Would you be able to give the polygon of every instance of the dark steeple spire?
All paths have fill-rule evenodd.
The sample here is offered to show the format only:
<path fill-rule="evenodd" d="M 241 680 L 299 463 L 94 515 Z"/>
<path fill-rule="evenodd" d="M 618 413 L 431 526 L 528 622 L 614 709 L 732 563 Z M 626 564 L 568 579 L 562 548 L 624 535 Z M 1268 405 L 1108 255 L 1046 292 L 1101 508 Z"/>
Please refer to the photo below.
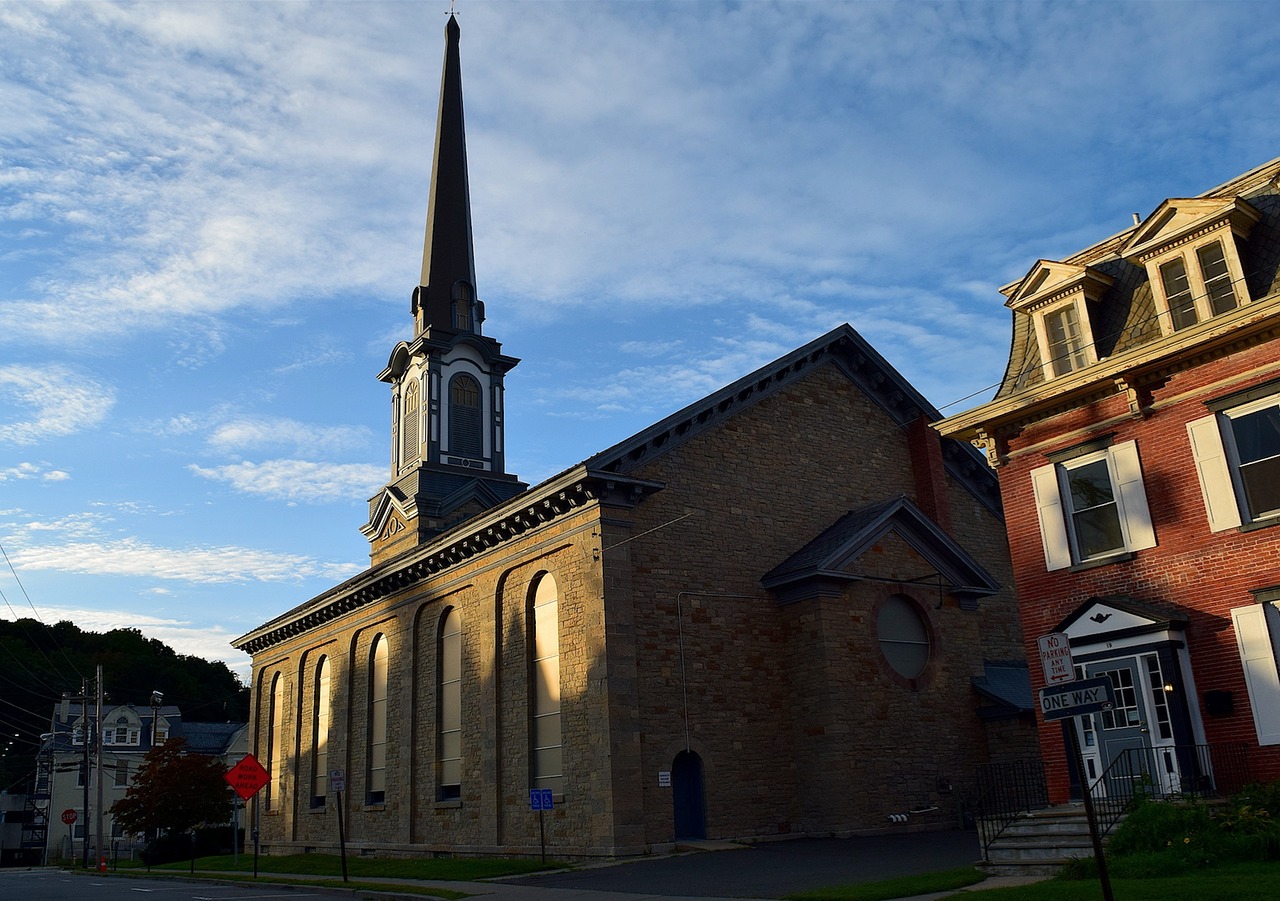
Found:
<path fill-rule="evenodd" d="M 470 308 L 475 300 L 475 273 L 467 167 L 459 45 L 460 29 L 452 13 L 446 25 L 446 48 L 442 79 L 420 285 L 414 296 L 414 312 L 419 332 L 428 327 L 449 329 L 455 327 L 453 305 L 459 298 Z"/>

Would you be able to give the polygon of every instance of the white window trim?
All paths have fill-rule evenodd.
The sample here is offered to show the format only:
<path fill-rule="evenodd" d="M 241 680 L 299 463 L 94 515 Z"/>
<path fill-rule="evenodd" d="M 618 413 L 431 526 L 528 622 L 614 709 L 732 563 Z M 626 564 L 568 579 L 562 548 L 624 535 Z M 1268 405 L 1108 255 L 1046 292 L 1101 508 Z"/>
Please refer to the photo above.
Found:
<path fill-rule="evenodd" d="M 1061 479 L 1066 466 L 1062 463 L 1051 463 L 1032 470 L 1031 475 L 1047 570 L 1066 569 L 1072 565 L 1099 562 L 1112 556 L 1154 547 L 1157 543 L 1145 492 L 1136 441 L 1123 442 L 1071 461 L 1071 465 L 1082 465 L 1101 459 L 1107 460 L 1124 542 L 1122 547 L 1107 555 L 1083 559 L 1078 558 L 1068 527 Z"/>
<path fill-rule="evenodd" d="M 1182 258 L 1196 312 L 1198 325 L 1215 317 L 1209 305 L 1208 293 L 1198 254 L 1199 248 L 1220 242 L 1237 302 L 1237 308 L 1248 304 L 1251 300 L 1244 275 L 1238 247 L 1229 223 L 1225 222 L 1219 227 L 1213 229 L 1193 241 L 1178 244 L 1144 261 L 1158 313 L 1159 324 L 1163 334 L 1171 335 L 1195 326 L 1175 330 L 1171 310 L 1160 268 L 1176 258 Z"/>
<path fill-rule="evenodd" d="M 1258 741 L 1260 745 L 1280 745 L 1280 673 L 1277 669 L 1276 652 L 1273 639 L 1274 629 L 1280 628 L 1280 612 L 1273 603 L 1262 603 L 1232 609 L 1231 613 Z"/>

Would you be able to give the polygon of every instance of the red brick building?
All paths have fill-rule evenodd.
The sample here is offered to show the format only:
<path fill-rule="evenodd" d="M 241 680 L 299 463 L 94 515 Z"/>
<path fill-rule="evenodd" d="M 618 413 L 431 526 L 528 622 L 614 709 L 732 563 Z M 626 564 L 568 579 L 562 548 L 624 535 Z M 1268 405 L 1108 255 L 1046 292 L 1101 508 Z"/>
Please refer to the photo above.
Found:
<path fill-rule="evenodd" d="M 1253 778 L 1280 779 L 1280 692 L 1276 650 L 1280 643 L 1280 262 L 1280 165 L 1278 159 L 1197 197 L 1168 199 L 1143 221 L 1064 260 L 1038 260 L 1023 278 L 1003 288 L 1013 319 L 1011 354 L 1001 386 L 992 402 L 936 424 L 942 435 L 974 441 L 998 472 L 1029 658 L 1034 660 L 1039 636 L 1065 631 L 1081 675 L 1109 675 L 1117 694 L 1115 709 L 1079 719 L 1086 772 L 1095 780 L 1129 749 L 1142 749 L 1143 770 L 1169 792 L 1212 782 L 1229 747 L 1245 747 Z M 1062 728 L 1039 730 L 1051 801 L 1063 801 L 1074 790 Z M 1044 676 L 1032 665 L 1033 685 L 1039 690 Z"/>

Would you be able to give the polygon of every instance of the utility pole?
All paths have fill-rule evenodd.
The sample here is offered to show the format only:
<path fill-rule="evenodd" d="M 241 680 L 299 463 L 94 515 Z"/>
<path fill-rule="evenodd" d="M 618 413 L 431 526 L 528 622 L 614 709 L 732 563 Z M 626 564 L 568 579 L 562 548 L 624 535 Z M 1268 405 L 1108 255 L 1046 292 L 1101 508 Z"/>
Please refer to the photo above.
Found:
<path fill-rule="evenodd" d="M 91 773 L 90 762 L 90 732 L 91 726 L 89 717 L 87 680 L 82 679 L 82 691 L 80 696 L 82 725 L 81 736 L 83 747 L 82 781 L 83 785 L 83 818 L 82 867 L 87 869 L 89 856 L 88 844 L 89 830 L 89 786 Z"/>
<path fill-rule="evenodd" d="M 104 813 L 103 760 L 103 731 L 102 727 L 104 694 L 103 687 L 103 669 L 100 663 L 96 668 L 97 689 L 96 694 L 96 721 L 94 733 L 95 737 L 94 741 L 96 758 L 95 776 L 97 785 L 96 830 L 96 845 L 99 870 L 106 870 L 106 860 L 104 853 L 103 817 Z"/>

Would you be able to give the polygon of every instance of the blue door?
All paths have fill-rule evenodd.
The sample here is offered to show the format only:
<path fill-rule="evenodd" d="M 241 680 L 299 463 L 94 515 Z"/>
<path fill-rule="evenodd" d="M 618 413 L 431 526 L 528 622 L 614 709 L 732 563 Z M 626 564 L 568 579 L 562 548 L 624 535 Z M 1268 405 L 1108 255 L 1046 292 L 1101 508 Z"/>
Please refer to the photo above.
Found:
<path fill-rule="evenodd" d="M 683 751 L 675 756 L 672 768 L 672 779 L 674 810 L 675 839 L 706 839 L 706 834 L 702 760 L 693 751 Z"/>

